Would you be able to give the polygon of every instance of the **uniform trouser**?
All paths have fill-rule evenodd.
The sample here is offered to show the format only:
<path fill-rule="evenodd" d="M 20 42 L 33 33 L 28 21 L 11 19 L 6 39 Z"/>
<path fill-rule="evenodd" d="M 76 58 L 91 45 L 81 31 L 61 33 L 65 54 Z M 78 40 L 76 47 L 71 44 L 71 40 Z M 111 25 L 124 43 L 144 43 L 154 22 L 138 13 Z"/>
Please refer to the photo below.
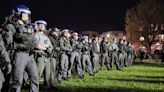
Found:
<path fill-rule="evenodd" d="M 61 68 L 61 74 L 63 78 L 67 78 L 68 77 L 68 73 L 69 59 L 68 57 L 64 52 L 61 56 L 61 64 L 60 62 L 61 66 L 60 64 Z"/>
<path fill-rule="evenodd" d="M 82 57 L 82 61 L 83 71 L 83 75 L 85 70 L 86 64 L 87 62 L 87 66 L 89 74 L 93 74 L 92 66 L 90 58 L 91 57 L 87 54 L 83 54 Z"/>
<path fill-rule="evenodd" d="M 4 92 L 9 92 L 10 90 L 10 85 L 11 73 L 9 74 L 7 74 L 7 69 L 6 69 L 2 70 L 2 71 L 4 75 L 3 75 L 5 79 L 5 80 L 2 85 L 3 85 L 1 91 Z M 11 52 L 9 52 L 5 51 L 4 54 L 5 54 L 3 58 L 1 56 L 1 59 L 6 59 L 1 61 L 3 61 L 8 60 L 6 61 L 10 60 L 11 57 L 12 59 L 11 55 L 12 57 Z"/>
<path fill-rule="evenodd" d="M 0 92 L 1 92 L 3 82 L 4 81 L 0 80 Z"/>
<path fill-rule="evenodd" d="M 128 53 L 124 52 L 124 59 L 123 63 L 124 61 L 124 66 L 127 66 L 127 54 Z"/>
<path fill-rule="evenodd" d="M 99 54 L 95 53 L 94 52 L 93 58 L 93 62 L 92 60 L 93 64 L 93 70 L 94 74 L 96 72 L 98 72 L 99 68 L 98 70 L 99 58 Z"/>
<path fill-rule="evenodd" d="M 44 56 L 41 56 L 37 58 L 37 63 L 36 61 L 37 65 L 38 74 L 39 78 L 40 78 L 44 70 L 45 70 L 45 74 L 44 77 L 45 79 L 44 80 L 48 87 L 49 85 L 50 87 L 50 81 L 49 83 L 50 79 L 50 68 L 49 70 L 50 66 L 50 58 L 48 58 Z"/>
<path fill-rule="evenodd" d="M 1 92 L 2 85 L 4 81 L 5 81 L 4 76 L 0 68 L 0 92 Z"/>
<path fill-rule="evenodd" d="M 71 77 L 71 73 L 74 62 L 75 61 L 77 72 L 79 76 L 82 76 L 82 70 L 81 57 L 79 53 L 75 51 L 71 53 L 70 64 L 70 66 L 68 72 L 68 77 Z"/>
<path fill-rule="evenodd" d="M 117 52 L 112 52 L 112 61 L 110 66 L 112 69 L 114 62 L 116 64 L 116 68 L 119 69 L 119 64 Z"/>
<path fill-rule="evenodd" d="M 6 68 L 3 72 L 3 73 L 5 77 L 5 81 L 3 82 L 3 86 L 1 91 L 4 92 L 9 92 L 10 90 L 10 84 L 11 74 L 6 74 Z"/>
<path fill-rule="evenodd" d="M 132 55 L 131 60 L 130 66 L 131 65 L 134 63 L 134 55 Z"/>
<path fill-rule="evenodd" d="M 102 54 L 100 52 L 99 57 L 99 63 L 101 66 L 102 60 Z"/>
<path fill-rule="evenodd" d="M 57 85 L 57 62 L 56 58 L 52 58 L 51 57 L 50 62 L 46 62 L 49 64 L 46 64 L 50 67 L 47 67 L 48 71 L 50 71 L 50 86 L 52 87 L 56 87 Z"/>
<path fill-rule="evenodd" d="M 12 92 L 21 92 L 21 88 L 23 79 L 23 75 L 26 68 L 26 70 L 31 80 L 30 91 L 31 92 L 38 92 L 39 90 L 39 80 L 37 71 L 37 67 L 35 62 L 34 57 L 33 55 L 29 55 L 29 53 L 23 52 L 16 52 L 15 61 L 13 67 L 14 65 L 13 70 L 13 81 Z"/>
<path fill-rule="evenodd" d="M 108 53 L 103 53 L 102 56 L 101 68 L 102 67 L 104 66 L 105 63 L 106 68 L 109 69 L 109 58 Z"/>
<path fill-rule="evenodd" d="M 124 67 L 124 54 L 123 53 L 119 53 L 119 63 L 121 67 Z"/>
<path fill-rule="evenodd" d="M 164 56 L 161 56 L 161 63 L 163 63 L 164 61 Z"/>
<path fill-rule="evenodd" d="M 130 66 L 132 62 L 132 55 L 130 54 L 128 54 L 127 63 L 128 66 Z"/>

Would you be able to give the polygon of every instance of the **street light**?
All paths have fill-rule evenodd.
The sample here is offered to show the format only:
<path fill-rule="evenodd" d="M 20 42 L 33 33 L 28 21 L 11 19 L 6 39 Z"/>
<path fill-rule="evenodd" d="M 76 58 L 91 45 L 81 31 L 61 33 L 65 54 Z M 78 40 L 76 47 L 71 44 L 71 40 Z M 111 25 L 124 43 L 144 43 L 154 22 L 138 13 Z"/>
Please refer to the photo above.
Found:
<path fill-rule="evenodd" d="M 145 40 L 143 36 L 141 36 L 140 39 L 141 42 Z"/>
<path fill-rule="evenodd" d="M 107 35 L 107 38 L 111 37 L 110 36 L 109 32 Z"/>

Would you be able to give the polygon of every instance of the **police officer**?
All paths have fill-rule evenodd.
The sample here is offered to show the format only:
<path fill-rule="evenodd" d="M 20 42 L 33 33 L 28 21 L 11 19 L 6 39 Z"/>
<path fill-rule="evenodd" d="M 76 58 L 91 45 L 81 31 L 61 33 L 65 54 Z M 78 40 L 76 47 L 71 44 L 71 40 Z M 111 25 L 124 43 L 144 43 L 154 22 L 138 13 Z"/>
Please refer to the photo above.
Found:
<path fill-rule="evenodd" d="M 64 80 L 68 80 L 68 75 L 69 61 L 69 55 L 70 55 L 72 51 L 72 47 L 70 43 L 70 34 L 68 29 L 64 29 L 63 31 L 62 29 L 62 35 L 60 39 L 60 44 L 61 52 L 61 56 L 60 61 L 61 59 L 61 66 L 60 64 L 61 68 L 61 71 L 62 77 Z"/>
<path fill-rule="evenodd" d="M 134 63 L 136 55 L 135 49 L 134 49 L 133 45 L 131 46 L 132 50 L 132 55 L 131 64 L 129 65 L 132 65 Z"/>
<path fill-rule="evenodd" d="M 132 57 L 133 53 L 132 49 L 132 45 L 129 41 L 127 48 L 128 46 L 127 57 L 127 66 L 130 66 L 132 63 Z"/>
<path fill-rule="evenodd" d="M 14 44 L 15 54 L 15 60 L 13 63 L 13 80 L 12 91 L 15 92 L 20 92 L 21 90 L 22 83 L 23 79 L 23 74 L 25 70 L 25 68 L 27 72 L 30 77 L 31 81 L 30 92 L 38 92 L 39 88 L 39 81 L 37 72 L 37 68 L 32 51 L 33 50 L 35 45 L 33 41 L 33 31 L 29 29 L 28 24 L 30 20 L 30 16 L 31 12 L 27 6 L 20 4 L 21 5 L 17 5 L 15 9 L 13 11 L 14 17 L 15 15 L 16 20 L 14 23 L 8 24 L 6 26 L 6 32 L 7 30 L 6 36 L 7 34 L 6 38 L 8 42 L 7 41 L 8 46 L 10 44 Z"/>
<path fill-rule="evenodd" d="M 76 69 L 78 74 L 79 78 L 83 78 L 82 74 L 82 70 L 81 57 L 81 53 L 82 45 L 78 40 L 79 36 L 78 38 L 78 33 L 77 32 L 73 32 L 72 35 L 71 43 L 73 51 L 71 52 L 70 65 L 68 72 L 68 77 L 71 77 L 71 72 L 74 62 L 75 62 Z"/>
<path fill-rule="evenodd" d="M 5 80 L 2 70 L 6 70 L 6 74 L 9 74 L 11 72 L 12 68 L 11 62 L 9 56 L 8 52 L 7 52 L 5 47 L 4 44 L 1 34 L 0 37 L 0 57 L 1 55 L 0 59 L 1 57 L 0 64 L 0 92 L 1 92 L 1 90 L 3 83 Z"/>
<path fill-rule="evenodd" d="M 102 55 L 103 53 L 101 51 L 101 47 L 103 40 L 102 42 L 103 38 L 102 37 L 98 37 L 98 43 L 100 44 L 100 48 L 99 59 L 100 69 L 103 69 L 101 68 L 102 60 Z"/>
<path fill-rule="evenodd" d="M 41 19 L 39 21 L 38 19 L 35 23 L 38 27 L 38 29 L 35 35 L 34 40 L 36 45 L 35 47 L 37 55 L 36 58 L 37 56 L 36 62 L 37 64 L 38 74 L 40 78 L 42 74 L 45 69 L 45 82 L 49 88 L 50 86 L 50 82 L 49 84 L 50 76 L 50 67 L 51 69 L 50 64 L 51 66 L 50 62 L 50 58 L 52 51 L 53 47 L 50 41 L 50 40 L 46 34 L 47 29 L 46 31 L 47 22 Z"/>
<path fill-rule="evenodd" d="M 91 47 L 89 45 L 88 40 L 88 36 L 83 36 L 82 41 L 83 46 L 82 49 L 82 63 L 83 71 L 83 75 L 84 75 L 86 64 L 87 62 L 87 68 L 89 69 L 87 69 L 89 73 L 89 75 L 93 76 L 94 75 L 93 72 L 91 60 L 90 55 Z"/>
<path fill-rule="evenodd" d="M 51 29 L 49 36 L 51 42 L 53 46 L 53 49 L 51 59 L 51 68 L 52 66 L 51 71 L 51 82 L 53 87 L 56 87 L 58 82 L 59 70 L 60 67 L 59 66 L 60 52 L 60 46 L 59 42 L 60 30 L 58 28 L 55 28 Z"/>
<path fill-rule="evenodd" d="M 123 60 L 124 64 L 125 68 L 127 65 L 127 50 L 128 52 L 127 41 L 125 39 L 123 42 L 124 49 L 123 54 L 124 52 L 124 62 Z"/>
<path fill-rule="evenodd" d="M 164 63 L 164 45 L 162 46 L 161 57 L 161 64 Z"/>
<path fill-rule="evenodd" d="M 109 50 L 109 46 L 110 46 L 108 42 L 106 37 L 104 37 L 102 42 L 101 45 L 102 61 L 100 65 L 101 65 L 101 68 L 99 69 L 102 69 L 104 65 L 104 63 L 108 71 L 110 69 L 109 66 L 110 62 L 109 61 L 109 54 L 108 56 L 109 52 L 108 54 Z"/>
<path fill-rule="evenodd" d="M 123 40 L 121 39 L 120 38 L 118 46 L 119 52 L 118 50 L 119 55 L 118 53 L 120 67 L 122 67 L 123 69 L 124 65 L 124 49 Z"/>
<path fill-rule="evenodd" d="M 98 41 L 98 37 L 95 36 L 93 39 L 92 46 L 92 52 L 91 50 L 92 54 L 92 58 L 93 70 L 94 73 L 97 73 L 99 69 L 98 70 L 99 60 L 100 46 L 100 45 Z"/>
<path fill-rule="evenodd" d="M 112 52 L 112 61 L 110 65 L 111 70 L 113 66 L 113 64 L 117 64 L 116 65 L 117 70 L 120 70 L 119 67 L 118 54 L 118 49 L 117 38 L 114 38 L 112 43 L 110 47 L 110 51 Z"/>

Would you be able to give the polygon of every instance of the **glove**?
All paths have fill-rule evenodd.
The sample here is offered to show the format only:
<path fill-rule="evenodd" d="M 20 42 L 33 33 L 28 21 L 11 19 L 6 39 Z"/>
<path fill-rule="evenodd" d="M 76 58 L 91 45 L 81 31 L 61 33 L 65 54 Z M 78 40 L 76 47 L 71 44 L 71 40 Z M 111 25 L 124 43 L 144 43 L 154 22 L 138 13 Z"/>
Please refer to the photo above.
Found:
<path fill-rule="evenodd" d="M 7 66 L 7 74 L 10 74 L 12 70 L 12 66 L 13 65 L 9 64 Z"/>
<path fill-rule="evenodd" d="M 52 52 L 53 51 L 49 48 L 47 48 L 45 52 L 48 54 L 51 54 Z"/>
<path fill-rule="evenodd" d="M 5 63 L 3 70 L 7 69 L 6 70 L 6 74 L 10 74 L 12 70 L 12 65 L 9 63 Z"/>

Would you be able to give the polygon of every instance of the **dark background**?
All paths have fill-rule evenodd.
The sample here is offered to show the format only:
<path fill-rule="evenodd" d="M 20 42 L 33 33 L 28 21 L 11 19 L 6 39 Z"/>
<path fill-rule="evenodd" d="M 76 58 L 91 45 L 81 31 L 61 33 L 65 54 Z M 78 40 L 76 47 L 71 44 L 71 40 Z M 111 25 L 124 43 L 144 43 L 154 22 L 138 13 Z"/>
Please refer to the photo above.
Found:
<path fill-rule="evenodd" d="M 40 18 L 44 19 L 48 22 L 49 26 L 49 27 L 56 26 L 60 28 L 69 28 L 74 30 L 83 31 L 88 31 L 88 30 L 100 32 L 104 31 L 115 30 L 124 30 L 124 23 L 125 25 L 124 18 L 126 10 L 127 9 L 134 6 L 139 3 L 139 0 L 0 0 L 0 23 L 3 23 L 4 19 L 5 16 L 9 15 L 11 11 L 15 4 L 25 4 L 30 7 L 30 8 L 32 12 L 32 21 L 34 21 Z"/>

